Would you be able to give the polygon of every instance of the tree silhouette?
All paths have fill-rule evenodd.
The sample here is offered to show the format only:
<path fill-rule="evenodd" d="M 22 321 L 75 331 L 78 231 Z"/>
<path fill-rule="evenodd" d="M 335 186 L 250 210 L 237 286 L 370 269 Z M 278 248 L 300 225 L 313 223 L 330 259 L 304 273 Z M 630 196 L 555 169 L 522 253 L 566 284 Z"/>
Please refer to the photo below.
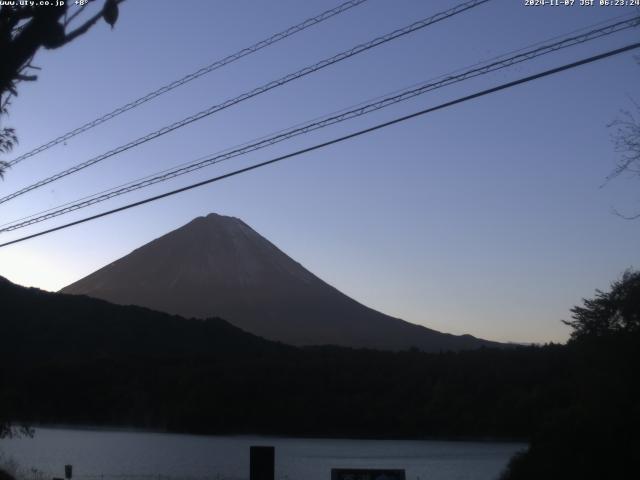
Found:
<path fill-rule="evenodd" d="M 616 333 L 632 333 L 640 331 L 640 271 L 626 270 L 621 279 L 612 283 L 610 292 L 603 292 L 597 289 L 594 299 L 583 299 L 584 306 L 576 306 L 571 309 L 573 321 L 562 321 L 573 328 L 571 338 L 575 340 L 591 337 L 600 337 Z"/>
<path fill-rule="evenodd" d="M 610 125 L 615 128 L 614 139 L 616 150 L 621 154 L 615 169 L 610 176 L 617 176 L 625 172 L 629 172 L 636 176 L 640 176 L 640 120 L 637 115 L 640 115 L 640 106 L 637 102 L 633 101 L 636 112 L 636 116 L 630 111 L 626 110 L 622 112 L 622 116 Z"/>
<path fill-rule="evenodd" d="M 21 5 L 19 1 L 12 5 L 0 5 L 0 50 L 2 57 L 0 64 L 0 120 L 7 115 L 12 97 L 18 95 L 17 86 L 20 82 L 38 80 L 34 72 L 40 69 L 32 64 L 33 59 L 40 48 L 57 49 L 69 43 L 84 34 L 102 18 L 113 27 L 118 17 L 118 5 L 125 0 L 105 0 L 100 10 L 80 24 L 76 26 L 85 12 L 89 2 L 85 2 L 70 15 L 68 2 L 58 5 Z M 0 126 L 0 154 L 7 154 L 17 144 L 17 137 L 14 128 Z M 4 176 L 8 163 L 0 160 L 0 179 Z"/>
<path fill-rule="evenodd" d="M 621 174 L 628 173 L 635 177 L 640 177 L 640 104 L 633 99 L 630 100 L 635 108 L 635 113 L 631 110 L 622 110 L 620 117 L 609 124 L 609 127 L 614 129 L 612 136 L 616 152 L 620 154 L 616 166 L 606 179 L 608 181 L 621 175 Z M 616 214 L 626 219 L 632 220 L 640 218 L 640 212 L 630 215 L 624 215 L 615 210 Z M 636 58 L 640 65 L 640 57 L 636 57 Z"/>
<path fill-rule="evenodd" d="M 0 5 L 0 50 L 2 57 L 0 64 L 0 121 L 7 116 L 12 97 L 18 95 L 17 87 L 20 82 L 38 80 L 34 72 L 40 69 L 31 63 L 40 48 L 57 49 L 69 43 L 84 34 L 102 18 L 113 28 L 118 16 L 118 5 L 125 0 L 105 0 L 100 10 L 80 24 L 76 26 L 85 12 L 89 2 L 85 2 L 69 15 L 68 2 L 60 5 L 23 5 L 16 1 L 14 5 Z M 9 153 L 18 141 L 15 129 L 3 126 L 0 122 L 0 155 Z M 0 418 L 0 438 L 16 433 L 7 420 Z M 3 179 L 9 165 L 6 161 L 0 160 L 0 179 Z M 30 432 L 27 427 L 22 433 Z M 0 401 L 0 411 L 2 406 Z"/>
<path fill-rule="evenodd" d="M 572 308 L 573 321 L 564 322 L 573 328 L 571 339 L 564 348 L 566 355 L 562 363 L 568 374 L 554 387 L 540 385 L 552 395 L 552 402 L 544 404 L 545 412 L 530 439 L 529 448 L 512 459 L 500 480 L 567 479 L 639 478 L 640 464 L 637 459 L 637 434 L 640 429 L 640 405 L 637 401 L 640 391 L 640 318 L 640 271 L 627 270 L 618 281 L 614 282 L 608 292 L 596 291 L 594 298 L 583 300 L 583 305 Z"/>

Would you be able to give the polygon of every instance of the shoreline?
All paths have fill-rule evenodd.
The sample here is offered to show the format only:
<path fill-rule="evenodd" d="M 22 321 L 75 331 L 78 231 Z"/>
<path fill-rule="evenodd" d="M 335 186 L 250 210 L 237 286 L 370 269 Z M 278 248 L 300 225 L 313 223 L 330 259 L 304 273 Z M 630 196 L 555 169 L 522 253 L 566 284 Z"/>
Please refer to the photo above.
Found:
<path fill-rule="evenodd" d="M 278 439 L 331 440 L 386 441 L 422 441 L 439 442 L 498 443 L 512 444 L 517 443 L 528 445 L 530 439 L 517 437 L 469 436 L 436 436 L 432 435 L 412 436 L 337 434 L 299 434 L 252 432 L 230 432 L 208 433 L 181 431 L 138 427 L 132 426 L 72 424 L 58 423 L 45 424 L 34 424 L 28 425 L 37 433 L 37 429 L 52 430 L 68 430 L 94 432 L 109 432 L 178 435 L 200 437 L 253 437 Z"/>

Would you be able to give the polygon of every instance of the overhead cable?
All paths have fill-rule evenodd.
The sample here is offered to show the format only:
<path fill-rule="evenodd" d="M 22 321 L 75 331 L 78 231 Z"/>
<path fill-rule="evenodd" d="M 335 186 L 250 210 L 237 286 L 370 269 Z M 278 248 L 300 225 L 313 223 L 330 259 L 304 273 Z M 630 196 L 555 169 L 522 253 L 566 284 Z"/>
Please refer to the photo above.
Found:
<path fill-rule="evenodd" d="M 9 232 L 51 219 L 110 199 L 137 190 L 240 156 L 313 131 L 376 111 L 443 87 L 518 64 L 566 48 L 609 35 L 640 24 L 640 16 L 618 22 L 530 50 L 455 74 L 444 76 L 438 81 L 431 81 L 367 104 L 282 131 L 277 134 L 224 152 L 202 157 L 197 160 L 143 179 L 90 196 L 32 216 L 2 225 L 0 232 Z"/>
<path fill-rule="evenodd" d="M 471 0 L 397 30 L 364 43 L 326 59 L 263 85 L 245 93 L 208 108 L 123 145 L 53 175 L 5 196 L 0 198 L 0 203 L 4 203 L 26 193 L 84 169 L 97 163 L 154 139 L 244 101 L 334 64 L 381 45 L 414 32 L 490 1 L 491 0 Z"/>
<path fill-rule="evenodd" d="M 639 48 L 640 42 L 638 42 L 613 50 L 554 68 L 509 82 L 487 89 L 407 115 L 340 137 L 284 155 L 221 175 L 174 190 L 97 214 L 0 244 L 0 248 L 11 245 L 87 222 L 184 192 L 272 164 L 351 139 L 430 113 L 522 84 L 578 67 Z"/>
<path fill-rule="evenodd" d="M 8 162 L 12 166 L 26 159 L 34 156 L 56 145 L 66 141 L 147 102 L 220 68 L 296 34 L 363 3 L 368 0 L 349 0 L 314 17 L 309 18 L 302 22 L 256 43 L 237 52 L 227 56 L 186 75 L 179 79 L 165 85 L 139 98 L 117 108 L 101 116 L 47 142 L 34 149 L 27 152 Z"/>

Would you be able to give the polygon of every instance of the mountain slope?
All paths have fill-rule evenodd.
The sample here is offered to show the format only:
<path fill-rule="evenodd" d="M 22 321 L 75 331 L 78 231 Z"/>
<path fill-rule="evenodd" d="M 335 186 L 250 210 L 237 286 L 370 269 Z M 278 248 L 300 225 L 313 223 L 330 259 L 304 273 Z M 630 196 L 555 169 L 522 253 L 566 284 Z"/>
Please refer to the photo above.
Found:
<path fill-rule="evenodd" d="M 53 352 L 59 358 L 72 355 L 82 358 L 109 357 L 118 354 L 148 356 L 182 356 L 248 354 L 253 355 L 285 348 L 292 348 L 271 342 L 248 333 L 219 318 L 189 319 L 151 310 L 143 307 L 117 305 L 98 299 L 43 291 L 36 288 L 28 288 L 17 285 L 0 276 L 0 336 L 3 340 L 2 355 L 32 356 L 49 355 Z"/>
<path fill-rule="evenodd" d="M 220 319 L 186 319 L 134 306 L 121 306 L 83 296 L 67 295 L 18 286 L 0 279 L 0 425 L 7 421 L 16 424 L 98 425 L 210 434 L 268 434 L 334 437 L 383 436 L 522 436 L 541 421 L 541 413 L 554 402 L 545 391 L 555 395 L 560 386 L 577 395 L 585 389 L 574 388 L 575 367 L 567 358 L 567 347 L 492 349 L 434 354 L 413 351 L 392 352 L 331 347 L 297 348 L 267 341 L 242 331 Z"/>
<path fill-rule="evenodd" d="M 396 350 L 417 347 L 425 351 L 458 350 L 497 345 L 468 335 L 456 336 L 442 333 L 388 316 L 367 307 L 346 296 L 311 273 L 237 218 L 212 214 L 199 218 L 137 249 L 131 253 L 63 289 L 63 293 L 82 294 L 125 305 L 134 304 L 181 316 L 202 318 L 218 316 L 247 331 L 265 338 L 295 345 L 334 345 Z"/>

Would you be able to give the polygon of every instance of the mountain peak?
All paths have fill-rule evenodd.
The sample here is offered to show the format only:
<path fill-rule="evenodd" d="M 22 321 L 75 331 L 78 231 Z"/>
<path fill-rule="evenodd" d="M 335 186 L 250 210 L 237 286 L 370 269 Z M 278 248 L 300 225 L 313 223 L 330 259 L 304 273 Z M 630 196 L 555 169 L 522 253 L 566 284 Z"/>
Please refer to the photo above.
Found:
<path fill-rule="evenodd" d="M 245 223 L 242 220 L 236 217 L 232 216 L 223 215 L 215 213 L 210 213 L 204 216 L 199 216 L 195 218 L 190 222 L 183 226 L 183 228 L 187 226 L 193 224 L 215 224 L 226 223 L 230 224 Z"/>
<path fill-rule="evenodd" d="M 63 289 L 64 293 L 83 294 L 126 305 L 134 304 L 186 317 L 204 318 L 218 316 L 247 331 L 266 338 L 296 345 L 321 345 L 326 344 L 396 350 L 417 347 L 427 351 L 456 350 L 493 344 L 468 335 L 458 336 L 441 333 L 388 316 L 369 308 L 346 296 L 311 273 L 238 218 L 211 213 L 205 217 L 198 217 L 187 224 L 137 249 L 128 255 Z"/>
<path fill-rule="evenodd" d="M 202 218 L 203 219 L 211 222 L 214 221 L 221 221 L 238 222 L 245 223 L 242 220 L 236 217 L 232 216 L 223 215 L 213 212 L 211 212 L 205 216 L 197 217 L 198 219 Z"/>

